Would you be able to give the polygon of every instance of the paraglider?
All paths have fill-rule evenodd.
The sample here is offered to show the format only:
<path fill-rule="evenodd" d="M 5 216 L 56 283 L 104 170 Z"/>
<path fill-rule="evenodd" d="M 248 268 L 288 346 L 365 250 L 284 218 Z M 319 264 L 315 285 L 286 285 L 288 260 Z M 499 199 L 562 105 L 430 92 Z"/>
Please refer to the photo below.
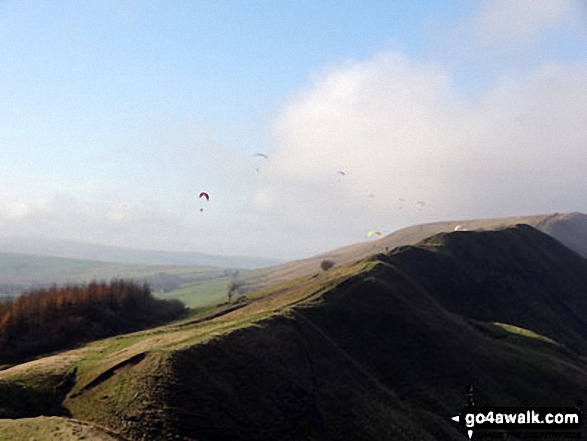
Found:
<path fill-rule="evenodd" d="M 418 206 L 418 210 L 422 210 L 422 208 L 427 204 L 423 201 L 417 201 L 416 204 Z"/>
<path fill-rule="evenodd" d="M 267 155 L 263 153 L 256 153 L 251 156 L 261 158 L 258 162 L 255 168 L 255 170 L 258 174 L 259 171 L 260 173 L 261 163 L 268 159 L 268 155 Z"/>
<path fill-rule="evenodd" d="M 199 195 L 199 199 L 205 198 L 206 202 L 209 202 L 209 196 L 207 192 L 201 192 Z M 204 208 L 202 206 L 200 209 L 200 212 L 203 212 L 204 210 Z"/>
<path fill-rule="evenodd" d="M 367 232 L 366 237 L 369 238 L 374 237 L 372 236 L 382 237 L 383 235 L 382 233 L 378 231 L 374 231 L 372 230 Z"/>

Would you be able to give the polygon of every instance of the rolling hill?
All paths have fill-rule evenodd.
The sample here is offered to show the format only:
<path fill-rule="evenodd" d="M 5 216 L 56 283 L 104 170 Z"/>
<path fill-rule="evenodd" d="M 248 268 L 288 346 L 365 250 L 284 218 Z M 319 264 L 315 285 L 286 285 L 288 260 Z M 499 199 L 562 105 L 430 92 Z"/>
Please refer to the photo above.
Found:
<path fill-rule="evenodd" d="M 436 234 L 422 241 L 283 282 L 240 297 L 238 301 L 166 326 L 99 341 L 84 347 L 0 371 L 0 418 L 62 416 L 63 431 L 70 417 L 104 428 L 121 439 L 134 440 L 401 440 L 467 440 L 464 428 L 449 419 L 465 407 L 467 386 L 474 384 L 478 406 L 572 406 L 587 395 L 587 260 L 534 227 L 517 225 L 490 231 L 460 231 Z M 33 419 L 0 421 L 0 435 L 7 427 L 25 437 Z"/>
<path fill-rule="evenodd" d="M 277 260 L 246 256 L 229 256 L 215 255 L 193 252 L 187 252 L 152 250 L 145 250 L 95 244 L 73 241 L 42 238 L 25 238 L 21 239 L 5 239 L 0 241 L 0 252 L 15 253 L 42 256 L 111 263 L 133 265 L 166 266 L 190 266 L 249 269 L 258 268 L 281 263 Z"/>
<path fill-rule="evenodd" d="M 95 281 L 108 281 L 121 278 L 149 284 L 156 296 L 165 299 L 178 299 L 191 308 L 198 308 L 226 297 L 229 289 L 230 283 L 234 281 L 237 275 L 245 275 L 247 271 L 209 267 L 178 266 L 158 265 L 160 266 L 120 264 L 85 260 L 39 256 L 15 253 L 0 253 L 0 298 L 16 298 L 22 293 L 41 288 L 48 288 L 53 285 L 62 286 L 69 284 L 82 285 Z"/>

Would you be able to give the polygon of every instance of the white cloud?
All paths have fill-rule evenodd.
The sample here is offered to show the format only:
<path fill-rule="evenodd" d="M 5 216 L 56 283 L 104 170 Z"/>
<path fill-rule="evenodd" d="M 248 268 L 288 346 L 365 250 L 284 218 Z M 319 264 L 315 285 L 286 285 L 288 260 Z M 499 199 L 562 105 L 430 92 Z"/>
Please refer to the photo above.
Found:
<path fill-rule="evenodd" d="M 230 146 L 222 142 L 221 129 L 205 121 L 173 122 L 138 129 L 78 170 L 92 170 L 92 179 L 77 176 L 54 185 L 68 190 L 50 198 L 51 189 L 25 190 L 18 172 L 3 177 L 5 183 L 21 180 L 18 188 L 1 188 L 14 199 L 0 200 L 0 234 L 29 234 L 137 247 L 295 258 L 362 240 L 369 229 L 388 233 L 403 226 L 436 220 L 487 217 L 575 210 L 586 211 L 587 129 L 587 65 L 557 62 L 559 36 L 575 33 L 574 38 L 564 39 L 566 60 L 581 50 L 573 47 L 586 14 L 584 4 L 577 0 L 497 0 L 479 2 L 480 8 L 462 22 L 436 29 L 427 62 L 396 52 L 382 52 L 365 61 L 346 61 L 315 74 L 307 87 L 289 97 L 274 120 L 272 148 L 267 148 L 268 160 L 253 156 L 256 147 Z M 203 190 L 212 197 L 203 207 L 197 196 Z"/>
<path fill-rule="evenodd" d="M 25 202 L 21 201 L 11 201 L 4 204 L 2 211 L 5 216 L 9 219 L 20 219 L 25 218 L 31 214 L 33 210 L 31 206 Z"/>
<path fill-rule="evenodd" d="M 399 54 L 383 53 L 364 63 L 348 63 L 317 76 L 310 87 L 294 96 L 283 109 L 275 124 L 275 146 L 270 167 L 266 169 L 266 181 L 256 194 L 253 207 L 263 219 L 281 224 L 297 233 L 317 251 L 351 239 L 360 240 L 366 231 L 374 228 L 389 231 L 402 226 L 434 220 L 501 216 L 560 211 L 587 210 L 583 195 L 587 193 L 585 146 L 587 142 L 587 66 L 552 64 L 529 70 L 511 71 L 480 99 L 474 102 L 460 100 L 453 90 L 450 76 L 440 66 L 412 61 Z M 423 208 L 415 204 L 420 200 L 427 202 Z M 342 169 L 347 172 L 346 177 L 335 173 Z"/>
<path fill-rule="evenodd" d="M 540 40 L 544 33 L 567 26 L 575 26 L 583 16 L 583 7 L 580 0 L 490 0 L 484 0 L 476 14 L 471 19 L 471 23 L 478 39 L 485 45 L 499 49 L 509 48 L 524 49 Z"/>
<path fill-rule="evenodd" d="M 182 231 L 181 223 L 171 217 L 144 206 L 136 207 L 124 202 L 108 203 L 79 198 L 68 193 L 60 193 L 51 198 L 24 200 L 9 200 L 0 204 L 0 226 L 3 237 L 35 237 L 42 236 L 117 245 L 115 244 L 138 247 L 161 246 L 168 244 L 176 245 L 180 242 L 175 238 L 166 241 L 161 231 L 170 231 L 172 227 L 178 232 Z"/>

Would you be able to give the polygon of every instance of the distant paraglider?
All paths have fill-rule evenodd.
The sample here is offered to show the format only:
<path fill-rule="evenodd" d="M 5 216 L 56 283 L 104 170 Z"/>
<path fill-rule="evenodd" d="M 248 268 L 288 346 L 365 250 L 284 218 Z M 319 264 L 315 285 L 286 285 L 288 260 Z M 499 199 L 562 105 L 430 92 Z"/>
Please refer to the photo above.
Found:
<path fill-rule="evenodd" d="M 418 210 L 422 210 L 426 205 L 427 204 L 423 201 L 418 201 L 417 200 L 416 205 L 418 208 Z"/>
<path fill-rule="evenodd" d="M 255 166 L 255 170 L 257 173 L 260 172 L 261 166 L 261 162 L 263 162 L 268 159 L 268 155 L 259 152 L 252 155 L 253 157 L 257 157 L 262 158 L 258 163 L 256 167 Z"/>
<path fill-rule="evenodd" d="M 378 231 L 374 231 L 372 230 L 367 232 L 366 237 L 369 239 L 375 236 L 376 237 L 382 237 L 383 235 L 382 233 Z"/>

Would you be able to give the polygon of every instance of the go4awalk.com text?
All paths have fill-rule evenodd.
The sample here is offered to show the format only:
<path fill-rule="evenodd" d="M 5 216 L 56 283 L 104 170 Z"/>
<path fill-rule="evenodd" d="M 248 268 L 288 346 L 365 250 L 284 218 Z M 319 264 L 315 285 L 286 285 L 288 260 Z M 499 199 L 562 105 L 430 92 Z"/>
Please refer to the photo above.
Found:
<path fill-rule="evenodd" d="M 475 439 L 494 438 L 551 439 L 576 439 L 581 438 L 580 428 L 583 422 L 583 418 L 581 410 L 575 407 L 510 408 L 502 407 L 485 408 L 470 406 L 464 409 L 459 415 L 452 417 L 453 421 L 465 426 L 470 440 L 475 433 Z"/>

